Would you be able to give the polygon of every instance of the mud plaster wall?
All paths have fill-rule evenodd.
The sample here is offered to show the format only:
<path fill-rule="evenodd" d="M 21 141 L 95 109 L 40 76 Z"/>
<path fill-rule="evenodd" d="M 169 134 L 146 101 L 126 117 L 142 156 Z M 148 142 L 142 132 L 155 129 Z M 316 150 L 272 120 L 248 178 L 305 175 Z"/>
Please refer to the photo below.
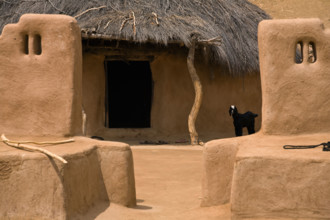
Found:
<path fill-rule="evenodd" d="M 330 126 L 329 113 L 330 115 L 329 102 L 330 90 L 328 89 L 329 85 L 330 77 L 329 71 L 330 67 L 330 29 L 324 30 L 322 23 L 319 19 L 298 19 L 296 20 L 287 20 L 265 21 L 261 22 L 259 28 L 259 43 L 261 75 L 263 99 L 262 108 L 262 129 L 265 134 L 282 134 L 286 135 L 304 133 L 315 133 L 326 132 L 330 130 Z M 303 42 L 303 62 L 298 64 L 294 60 L 297 42 Z M 316 58 L 316 62 L 312 63 L 308 61 L 308 45 L 311 41 L 315 44 Z"/>
<path fill-rule="evenodd" d="M 83 72 L 83 101 L 87 116 L 87 134 L 92 135 L 99 134 L 114 137 L 137 137 L 141 135 L 144 137 L 158 135 L 163 136 L 180 137 L 189 135 L 187 125 L 188 116 L 194 100 L 194 89 L 187 69 L 186 56 L 178 54 L 165 54 L 157 55 L 151 63 L 151 67 L 154 84 L 154 90 L 151 113 L 151 129 L 105 129 L 104 126 L 104 68 L 104 56 L 92 54 L 84 53 Z M 196 65 L 197 70 L 202 82 L 203 88 L 203 102 L 199 114 L 197 118 L 196 127 L 201 138 L 218 138 L 234 136 L 234 128 L 232 120 L 228 113 L 229 106 L 233 104 L 237 106 L 240 112 L 244 112 L 249 110 L 259 114 L 259 116 L 256 120 L 256 130 L 260 129 L 261 113 L 261 90 L 259 74 L 242 77 L 232 77 L 223 75 L 219 69 L 212 70 L 204 65 Z"/>
<path fill-rule="evenodd" d="M 105 105 L 104 103 L 105 99 L 105 77 L 104 60 L 104 56 L 92 54 L 84 53 L 83 56 L 83 79 L 82 83 L 83 87 L 83 104 L 85 112 L 87 116 L 86 125 L 86 133 L 88 134 L 95 135 L 96 131 L 103 127 L 104 127 Z"/>
<path fill-rule="evenodd" d="M 0 37 L 0 112 L 0 132 L 8 134 L 23 135 L 72 135 L 81 133 L 81 41 L 80 30 L 75 20 L 69 16 L 55 15 L 36 15 L 28 14 L 22 16 L 20 20 L 17 24 L 10 24 L 5 26 Z M 41 36 L 38 44 L 37 35 Z"/>

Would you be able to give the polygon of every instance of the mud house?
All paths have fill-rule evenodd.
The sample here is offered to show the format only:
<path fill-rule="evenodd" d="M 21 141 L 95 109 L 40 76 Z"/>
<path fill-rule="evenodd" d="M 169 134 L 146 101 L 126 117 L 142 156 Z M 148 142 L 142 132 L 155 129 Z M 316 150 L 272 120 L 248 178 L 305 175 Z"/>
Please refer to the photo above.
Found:
<path fill-rule="evenodd" d="M 22 14 L 30 13 L 53 14 L 65 14 L 75 17 L 82 31 L 82 104 L 86 118 L 85 131 L 87 135 L 98 135 L 111 138 L 145 138 L 157 136 L 161 137 L 188 138 L 188 116 L 194 103 L 195 91 L 187 66 L 188 51 L 192 44 L 192 36 L 197 36 L 195 59 L 195 66 L 202 85 L 203 98 L 196 122 L 196 128 L 201 138 L 234 136 L 232 122 L 226 111 L 229 105 L 236 104 L 242 111 L 249 110 L 260 113 L 261 109 L 261 96 L 258 60 L 257 35 L 257 26 L 260 21 L 269 17 L 261 10 L 247 1 L 219 1 L 209 0 L 202 3 L 198 1 L 92 1 L 74 3 L 67 1 L 44 1 L 30 2 L 26 1 L 0 2 L 1 17 L 1 30 L 5 24 L 17 22 Z M 38 35 L 41 45 L 46 44 L 45 39 L 42 35 Z M 257 128 L 261 125 L 259 120 Z M 26 38 L 26 44 L 30 41 Z"/>

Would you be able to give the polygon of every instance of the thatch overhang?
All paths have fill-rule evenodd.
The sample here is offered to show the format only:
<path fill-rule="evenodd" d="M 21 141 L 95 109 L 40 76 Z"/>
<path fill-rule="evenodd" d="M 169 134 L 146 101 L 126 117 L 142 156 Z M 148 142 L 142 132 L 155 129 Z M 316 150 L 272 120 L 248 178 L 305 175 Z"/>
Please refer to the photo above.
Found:
<path fill-rule="evenodd" d="M 246 0 L 130 0 L 96 0 L 88 1 L 50 0 L 1 0 L 0 5 L 0 31 L 7 23 L 16 23 L 23 14 L 30 13 L 53 14 L 66 14 L 76 18 L 82 30 L 82 39 L 95 39 L 127 41 L 139 44 L 151 43 L 157 45 L 167 46 L 171 44 L 180 44 L 190 47 L 192 35 L 197 35 L 200 42 L 216 38 L 218 41 L 214 43 L 199 43 L 199 48 L 206 52 L 210 62 L 221 65 L 223 71 L 237 76 L 259 71 L 257 35 L 258 24 L 261 20 L 270 18 L 264 11 Z"/>

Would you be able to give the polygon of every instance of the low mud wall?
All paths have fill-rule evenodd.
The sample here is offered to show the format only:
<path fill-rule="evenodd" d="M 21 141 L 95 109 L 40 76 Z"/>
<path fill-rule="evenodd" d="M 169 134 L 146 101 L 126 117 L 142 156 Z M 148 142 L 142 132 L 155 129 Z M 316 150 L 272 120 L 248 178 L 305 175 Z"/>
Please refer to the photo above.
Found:
<path fill-rule="evenodd" d="M 293 219 L 301 218 L 304 219 L 326 219 L 330 217 L 330 209 L 328 205 L 330 201 L 330 189 L 328 185 L 330 178 L 328 170 L 330 166 L 330 161 L 328 152 L 323 152 L 321 147 L 313 149 L 297 150 L 287 150 L 283 149 L 283 145 L 289 144 L 302 145 L 310 145 L 320 143 L 328 139 L 329 133 L 298 136 L 274 136 L 264 135 L 260 132 L 257 134 L 236 138 L 232 138 L 212 141 L 207 143 L 203 152 L 204 162 L 204 172 L 202 188 L 202 206 L 213 206 L 231 203 L 232 219 L 249 219 L 264 218 L 276 219 L 280 218 Z"/>
<path fill-rule="evenodd" d="M 115 203 L 126 206 L 136 206 L 136 200 L 134 173 L 132 153 L 129 146 L 121 143 L 96 141 L 86 138 L 77 137 L 75 143 L 46 147 L 50 151 L 57 154 L 67 160 L 68 164 L 65 165 L 58 161 L 55 161 L 40 153 L 32 153 L 11 148 L 2 143 L 0 154 L 0 219 L 18 219 L 70 219 L 84 214 L 92 207 L 98 203 L 106 201 L 111 203 Z"/>

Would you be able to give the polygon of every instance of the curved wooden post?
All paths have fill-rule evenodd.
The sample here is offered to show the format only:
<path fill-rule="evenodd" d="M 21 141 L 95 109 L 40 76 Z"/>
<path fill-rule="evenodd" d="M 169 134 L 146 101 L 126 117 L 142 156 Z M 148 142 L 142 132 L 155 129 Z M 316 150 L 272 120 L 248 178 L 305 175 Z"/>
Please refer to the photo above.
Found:
<path fill-rule="evenodd" d="M 202 99 L 202 86 L 194 65 L 194 57 L 195 53 L 196 41 L 192 39 L 192 43 L 189 49 L 189 51 L 187 59 L 187 64 L 188 70 L 194 86 L 195 94 L 195 100 L 188 118 L 188 127 L 190 135 L 192 145 L 196 145 L 200 143 L 199 142 L 198 134 L 195 127 L 195 122 L 201 105 Z"/>

